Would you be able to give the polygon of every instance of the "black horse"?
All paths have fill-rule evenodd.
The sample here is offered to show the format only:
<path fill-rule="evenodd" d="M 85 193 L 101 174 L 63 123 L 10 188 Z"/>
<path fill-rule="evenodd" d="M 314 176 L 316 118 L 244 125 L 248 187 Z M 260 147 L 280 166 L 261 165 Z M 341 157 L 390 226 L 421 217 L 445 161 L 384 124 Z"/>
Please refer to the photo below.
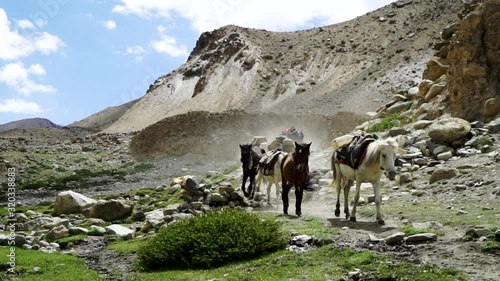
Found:
<path fill-rule="evenodd" d="M 241 155 L 241 159 L 243 172 L 242 189 L 246 197 L 254 198 L 255 189 L 255 178 L 257 173 L 257 169 L 262 155 L 255 151 L 253 149 L 251 144 L 240 144 Z M 248 192 L 246 192 L 245 186 L 248 178 L 250 179 L 250 183 L 248 188 Z"/>

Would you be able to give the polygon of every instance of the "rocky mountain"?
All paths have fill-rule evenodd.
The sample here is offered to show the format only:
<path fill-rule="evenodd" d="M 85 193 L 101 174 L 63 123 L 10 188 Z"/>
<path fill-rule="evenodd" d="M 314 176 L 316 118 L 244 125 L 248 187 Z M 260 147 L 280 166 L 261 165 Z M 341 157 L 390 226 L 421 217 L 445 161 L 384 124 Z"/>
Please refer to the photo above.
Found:
<path fill-rule="evenodd" d="M 21 129 L 42 128 L 60 128 L 61 126 L 55 124 L 49 120 L 44 118 L 30 118 L 28 119 L 24 119 L 15 121 L 0 125 L 0 132 L 2 132 L 17 129 Z"/>
<path fill-rule="evenodd" d="M 122 132 L 139 131 L 165 118 L 194 111 L 223 112 L 229 110 L 240 110 L 251 113 L 297 114 L 304 115 L 313 113 L 325 116 L 331 116 L 344 111 L 363 115 L 385 103 L 395 94 L 419 83 L 422 79 L 421 74 L 434 51 L 428 45 L 441 41 L 440 32 L 445 26 L 457 23 L 462 4 L 458 1 L 417 1 L 406 0 L 396 2 L 375 11 L 343 23 L 295 32 L 273 32 L 233 26 L 227 26 L 201 35 L 187 62 L 178 69 L 159 78 L 152 84 L 143 98 L 136 103 L 115 122 L 103 131 L 108 132 Z"/>
<path fill-rule="evenodd" d="M 128 110 L 141 99 L 137 99 L 126 103 L 119 106 L 115 106 L 109 107 L 90 116 L 82 120 L 73 123 L 68 125 L 68 127 L 75 127 L 86 128 L 96 132 L 100 131 L 105 129 L 115 122 Z"/>

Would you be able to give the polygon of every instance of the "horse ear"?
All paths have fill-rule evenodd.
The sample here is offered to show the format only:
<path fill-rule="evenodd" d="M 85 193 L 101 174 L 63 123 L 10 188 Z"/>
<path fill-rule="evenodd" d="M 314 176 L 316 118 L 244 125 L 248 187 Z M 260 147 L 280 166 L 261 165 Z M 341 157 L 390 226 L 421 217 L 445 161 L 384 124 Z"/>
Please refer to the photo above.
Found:
<path fill-rule="evenodd" d="M 307 145 L 308 148 L 311 146 L 312 142 L 311 142 L 308 144 Z"/>
<path fill-rule="evenodd" d="M 295 141 L 294 140 L 295 146 L 296 147 L 301 145 Z"/>
<path fill-rule="evenodd" d="M 240 148 L 242 148 L 244 147 L 240 144 L 239 143 Z"/>

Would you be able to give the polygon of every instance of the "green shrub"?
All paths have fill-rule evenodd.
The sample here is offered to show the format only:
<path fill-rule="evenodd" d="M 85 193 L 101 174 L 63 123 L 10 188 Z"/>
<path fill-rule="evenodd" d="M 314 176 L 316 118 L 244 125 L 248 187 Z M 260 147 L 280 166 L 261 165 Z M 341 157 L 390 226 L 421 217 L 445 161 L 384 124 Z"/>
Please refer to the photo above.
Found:
<path fill-rule="evenodd" d="M 371 133 L 374 132 L 378 132 L 383 131 L 396 127 L 411 123 L 412 119 L 407 117 L 403 118 L 400 118 L 399 113 L 394 113 L 384 118 L 377 123 L 374 124 L 367 129 L 367 132 Z"/>
<path fill-rule="evenodd" d="M 500 251 L 500 242 L 494 241 L 487 241 L 481 246 L 481 250 L 484 252 L 495 252 Z"/>
<path fill-rule="evenodd" d="M 481 137 L 475 142 L 473 146 L 477 149 L 481 149 L 483 146 L 488 145 L 490 146 L 493 145 L 494 141 L 487 137 Z"/>
<path fill-rule="evenodd" d="M 261 216 L 255 213 L 230 209 L 217 212 L 213 211 L 178 222 L 159 231 L 155 237 L 138 250 L 138 259 L 140 270 L 151 270 L 163 268 L 209 268 L 240 260 L 244 260 L 284 248 L 287 242 L 286 236 L 281 230 L 280 223 L 271 218 Z"/>

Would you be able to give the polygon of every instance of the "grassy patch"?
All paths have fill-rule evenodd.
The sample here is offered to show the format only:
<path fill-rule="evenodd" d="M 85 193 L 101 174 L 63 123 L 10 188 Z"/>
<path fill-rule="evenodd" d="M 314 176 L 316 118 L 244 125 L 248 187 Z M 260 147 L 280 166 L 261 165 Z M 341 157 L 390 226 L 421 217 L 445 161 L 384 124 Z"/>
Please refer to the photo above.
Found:
<path fill-rule="evenodd" d="M 433 233 L 440 236 L 443 236 L 444 234 L 443 232 L 428 228 L 416 228 L 411 225 L 406 225 L 408 226 L 403 227 L 402 232 L 406 233 L 404 234 L 408 236 L 409 236 L 417 234 L 428 233 Z"/>
<path fill-rule="evenodd" d="M 430 266 L 425 266 L 409 263 L 391 263 L 388 259 L 368 251 L 357 251 L 350 248 L 340 248 L 332 246 L 325 246 L 315 250 L 301 254 L 283 250 L 248 261 L 231 263 L 227 266 L 205 270 L 172 270 L 148 273 L 134 273 L 128 280 L 173 280 L 190 280 L 194 281 L 219 280 L 239 281 L 244 280 L 252 281 L 269 280 L 308 280 L 312 281 L 337 280 L 344 277 L 358 267 L 364 275 L 369 273 L 369 280 L 402 280 L 423 281 L 431 280 L 438 281 L 467 280 L 463 273 L 454 269 L 440 269 Z"/>
<path fill-rule="evenodd" d="M 143 246 L 144 246 L 147 241 L 148 240 L 137 238 L 136 239 L 128 240 L 117 240 L 112 242 L 107 246 L 108 248 L 116 251 L 121 254 L 124 254 L 135 253 Z"/>
<path fill-rule="evenodd" d="M 370 133 L 374 132 L 378 132 L 383 131 L 396 127 L 402 126 L 411 122 L 411 118 L 400 118 L 400 117 L 399 113 L 394 113 L 380 120 L 379 122 L 372 125 L 366 131 Z"/>
<path fill-rule="evenodd" d="M 18 274 L 16 280 L 25 281 L 67 280 L 93 281 L 98 280 L 102 280 L 97 272 L 87 269 L 84 260 L 73 256 L 57 253 L 48 254 L 41 252 L 16 248 L 16 264 L 15 271 Z M 6 257 L 9 253 L 9 247 L 0 247 L 0 270 L 5 271 L 8 267 Z M 41 269 L 36 273 L 32 272 L 34 267 L 38 267 Z"/>
<path fill-rule="evenodd" d="M 232 172 L 237 170 L 240 166 L 236 164 L 232 165 L 231 165 L 223 170 L 223 174 L 227 174 L 226 175 Z"/>
<path fill-rule="evenodd" d="M 136 172 L 144 172 L 151 169 L 155 167 L 154 164 L 148 163 L 141 163 L 134 166 L 135 173 Z"/>
<path fill-rule="evenodd" d="M 69 242 L 73 242 L 75 244 L 79 244 L 79 243 L 87 238 L 87 235 L 83 234 L 79 234 L 81 235 L 77 235 L 65 237 L 58 239 L 55 241 L 53 242 L 59 243 L 62 248 L 66 247 L 66 246 Z"/>
<path fill-rule="evenodd" d="M 305 234 L 311 236 L 315 236 L 318 240 L 326 242 L 332 242 L 336 240 L 339 230 L 336 228 L 326 226 L 323 220 L 319 218 L 309 216 L 299 217 L 300 218 L 284 216 L 281 215 L 276 218 L 282 223 L 283 230 L 289 233 L 296 233 Z"/>
<path fill-rule="evenodd" d="M 500 242 L 494 241 L 487 241 L 482 245 L 481 246 L 481 251 L 486 252 L 492 253 L 490 252 L 496 252 L 500 253 Z"/>

